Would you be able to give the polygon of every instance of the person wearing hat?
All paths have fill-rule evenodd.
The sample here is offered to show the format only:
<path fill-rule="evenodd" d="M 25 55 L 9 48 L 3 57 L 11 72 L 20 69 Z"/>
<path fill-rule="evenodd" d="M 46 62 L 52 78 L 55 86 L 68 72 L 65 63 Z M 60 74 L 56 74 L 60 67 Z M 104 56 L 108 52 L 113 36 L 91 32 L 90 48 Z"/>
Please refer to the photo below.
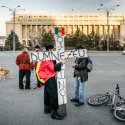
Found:
<path fill-rule="evenodd" d="M 41 90 L 42 88 L 42 84 L 43 86 L 42 82 L 38 79 L 37 72 L 36 74 L 37 82 L 37 86 L 33 88 L 35 89 L 38 90 Z M 42 51 L 39 45 L 36 45 L 34 48 L 36 52 L 42 52 Z M 36 61 L 34 67 L 35 67 L 35 71 L 36 71 L 37 63 Z"/>
<path fill-rule="evenodd" d="M 84 90 L 85 92 L 84 88 L 85 90 L 85 83 L 88 79 L 88 75 L 87 66 L 88 61 L 86 57 L 82 57 L 84 58 L 76 58 L 76 59 L 73 65 L 74 71 L 74 77 L 76 78 L 76 82 L 75 95 L 74 97 L 69 100 L 72 102 L 78 102 L 74 105 L 76 106 L 78 106 L 76 107 L 84 105 L 85 97 Z M 74 49 L 83 49 L 83 48 L 82 46 L 78 46 Z"/>
<path fill-rule="evenodd" d="M 46 114 L 51 113 L 51 118 L 53 119 L 60 120 L 64 119 L 64 117 L 58 114 L 58 98 L 57 85 L 56 76 L 56 72 L 61 70 L 61 66 L 65 63 L 65 60 L 63 60 L 60 62 L 56 64 L 56 61 L 50 60 L 45 60 L 47 61 L 42 61 L 40 65 L 40 67 L 38 73 L 39 77 L 45 81 L 44 90 L 44 113 Z M 53 45 L 47 45 L 46 47 L 46 51 L 50 52 L 53 51 Z"/>
<path fill-rule="evenodd" d="M 42 50 L 39 45 L 36 45 L 34 48 L 36 52 L 42 52 Z"/>
<path fill-rule="evenodd" d="M 22 53 L 20 54 L 16 57 L 16 64 L 18 65 L 19 69 L 19 89 L 24 89 L 23 79 L 25 75 L 26 77 L 26 82 L 25 89 L 30 89 L 30 81 L 31 71 L 33 67 L 31 67 L 30 58 L 30 54 L 29 56 L 28 49 L 26 48 L 24 48 Z"/>
<path fill-rule="evenodd" d="M 45 47 L 47 52 L 48 51 L 53 51 L 54 47 L 52 44 L 47 45 Z"/>

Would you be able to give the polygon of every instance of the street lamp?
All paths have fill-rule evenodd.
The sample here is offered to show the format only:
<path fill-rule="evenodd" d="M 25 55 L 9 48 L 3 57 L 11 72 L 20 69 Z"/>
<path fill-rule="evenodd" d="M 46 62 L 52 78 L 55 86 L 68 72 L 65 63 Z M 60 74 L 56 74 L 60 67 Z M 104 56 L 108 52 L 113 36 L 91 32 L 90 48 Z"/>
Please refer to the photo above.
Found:
<path fill-rule="evenodd" d="M 12 11 L 13 17 L 13 53 L 15 50 L 15 18 L 16 12 L 20 10 L 24 10 L 25 12 L 25 9 L 17 9 L 21 7 L 19 4 L 18 6 L 17 6 L 14 8 L 13 9 L 9 7 L 5 6 L 1 6 L 1 7 L 8 8 L 10 12 L 11 11 Z"/>
<path fill-rule="evenodd" d="M 109 7 L 102 4 L 99 5 L 103 7 L 101 8 L 96 9 L 99 10 L 104 10 L 106 12 L 107 18 L 107 52 L 109 52 L 109 17 L 110 11 L 115 10 L 114 8 L 119 6 L 121 5 L 114 5 Z"/>

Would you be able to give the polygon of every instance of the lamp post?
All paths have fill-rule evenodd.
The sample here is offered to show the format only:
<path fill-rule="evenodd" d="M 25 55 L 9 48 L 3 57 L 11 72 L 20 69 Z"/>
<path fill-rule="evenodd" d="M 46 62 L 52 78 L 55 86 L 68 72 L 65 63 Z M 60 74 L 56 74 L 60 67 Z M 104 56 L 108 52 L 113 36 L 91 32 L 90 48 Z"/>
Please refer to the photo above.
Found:
<path fill-rule="evenodd" d="M 110 6 L 106 6 L 102 4 L 99 5 L 103 7 L 101 8 L 96 9 L 99 10 L 104 10 L 106 12 L 107 20 L 107 52 L 109 52 L 109 15 L 112 10 L 116 10 L 114 8 L 119 6 L 121 5 L 115 5 L 108 7 Z"/>
<path fill-rule="evenodd" d="M 17 11 L 22 10 L 26 10 L 24 9 L 18 9 L 22 6 L 19 5 L 14 8 L 11 8 L 6 6 L 2 6 L 0 7 L 8 8 L 10 12 L 11 11 L 12 11 L 13 17 L 13 52 L 15 52 L 15 16 Z"/>

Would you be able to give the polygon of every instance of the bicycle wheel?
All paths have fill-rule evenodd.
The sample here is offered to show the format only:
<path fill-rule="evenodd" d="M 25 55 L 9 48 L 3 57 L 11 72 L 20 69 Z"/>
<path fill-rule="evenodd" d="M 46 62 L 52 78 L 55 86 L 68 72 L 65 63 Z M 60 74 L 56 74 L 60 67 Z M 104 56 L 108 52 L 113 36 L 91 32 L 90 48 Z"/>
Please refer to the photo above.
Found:
<path fill-rule="evenodd" d="M 120 105 L 114 109 L 114 110 L 113 114 L 115 118 L 121 121 L 125 121 L 125 104 L 122 104 Z"/>
<path fill-rule="evenodd" d="M 88 98 L 88 104 L 95 106 L 101 105 L 109 101 L 110 97 L 105 94 L 97 94 L 95 95 L 94 95 Z"/>

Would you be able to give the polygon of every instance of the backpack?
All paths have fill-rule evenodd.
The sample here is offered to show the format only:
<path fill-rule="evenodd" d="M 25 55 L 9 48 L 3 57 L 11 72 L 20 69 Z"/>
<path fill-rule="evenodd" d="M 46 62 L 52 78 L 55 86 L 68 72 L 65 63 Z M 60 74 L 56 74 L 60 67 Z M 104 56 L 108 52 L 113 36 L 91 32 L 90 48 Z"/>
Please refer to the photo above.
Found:
<path fill-rule="evenodd" d="M 87 71 L 90 72 L 91 72 L 91 71 L 93 68 L 93 64 L 91 59 L 88 55 L 87 60 L 88 60 L 87 67 Z"/>

